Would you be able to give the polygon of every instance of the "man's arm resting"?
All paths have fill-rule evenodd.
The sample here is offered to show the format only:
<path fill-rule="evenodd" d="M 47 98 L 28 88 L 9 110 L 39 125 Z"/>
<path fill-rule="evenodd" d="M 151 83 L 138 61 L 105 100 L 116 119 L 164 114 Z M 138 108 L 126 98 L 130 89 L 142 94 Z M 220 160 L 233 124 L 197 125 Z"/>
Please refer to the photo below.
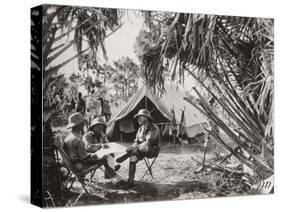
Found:
<path fill-rule="evenodd" d="M 159 139 L 160 133 L 159 129 L 155 128 L 153 128 L 147 136 L 147 138 L 146 136 L 147 140 L 146 143 L 147 141 L 150 145 L 154 146 L 159 145 Z"/>

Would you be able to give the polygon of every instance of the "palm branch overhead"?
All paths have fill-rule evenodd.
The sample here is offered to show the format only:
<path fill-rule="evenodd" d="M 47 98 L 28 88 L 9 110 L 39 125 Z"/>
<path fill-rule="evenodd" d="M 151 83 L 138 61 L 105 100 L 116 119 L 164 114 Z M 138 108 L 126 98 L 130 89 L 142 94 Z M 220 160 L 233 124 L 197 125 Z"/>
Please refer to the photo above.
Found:
<path fill-rule="evenodd" d="M 43 82 L 43 91 L 45 93 L 52 81 L 56 79 L 56 75 L 61 68 L 76 58 L 78 58 L 79 67 L 82 62 L 81 58 L 86 54 L 87 54 L 93 68 L 99 65 L 96 59 L 96 53 L 100 47 L 106 60 L 106 50 L 104 47 L 104 40 L 122 26 L 120 19 L 123 14 L 122 11 L 116 9 L 98 8 L 78 7 L 51 5 L 46 5 L 43 7 L 42 34 L 42 40 Z M 76 51 L 73 55 L 68 58 L 66 58 L 54 66 L 53 62 L 71 47 L 75 47 Z M 33 47 L 31 57 L 32 67 L 42 67 L 36 55 L 36 51 Z M 37 40 L 35 38 L 31 38 L 33 43 Z M 60 42 L 63 40 L 67 42 Z"/>
<path fill-rule="evenodd" d="M 273 131 L 272 126 L 273 102 L 273 19 L 228 16 L 174 13 L 144 12 L 147 25 L 149 29 L 145 37 L 146 41 L 141 42 L 150 45 L 138 45 L 136 51 L 142 62 L 142 71 L 148 83 L 162 90 L 164 83 L 163 73 L 169 68 L 172 78 L 176 76 L 183 77 L 186 71 L 197 80 L 201 85 L 216 101 L 221 109 L 230 117 L 230 121 L 234 123 L 234 129 L 230 129 L 214 112 L 204 97 L 197 92 L 201 102 L 200 110 L 204 111 L 212 121 L 218 125 L 231 139 L 236 144 L 251 155 L 248 161 L 229 147 L 226 147 L 220 136 L 216 134 L 212 135 L 216 141 L 221 144 L 234 154 L 240 160 L 252 168 L 259 167 L 256 171 L 260 176 L 267 176 L 273 172 Z M 204 84 L 205 77 L 210 83 L 211 87 Z"/>
<path fill-rule="evenodd" d="M 121 26 L 120 19 L 122 13 L 115 9 L 95 8 L 49 5 L 44 5 L 42 30 L 43 40 L 42 44 L 43 54 L 43 60 L 44 86 L 48 86 L 50 78 L 55 75 L 61 67 L 65 65 L 77 57 L 80 64 L 82 55 L 86 53 L 90 56 L 93 62 L 93 65 L 97 65 L 96 57 L 96 53 L 99 47 L 101 48 L 105 57 L 106 57 L 106 51 L 104 47 L 104 39 L 115 31 Z M 73 55 L 73 57 L 68 58 L 55 66 L 51 63 L 72 46 L 75 46 L 77 53 Z M 67 42 L 57 44 L 62 39 L 67 39 Z"/>
<path fill-rule="evenodd" d="M 104 40 L 109 36 L 110 36 L 122 26 L 121 19 L 124 11 L 115 9 L 101 8 L 75 7 L 70 6 L 48 5 L 43 5 L 42 34 L 42 64 L 38 57 L 41 53 L 34 47 L 36 42 L 40 42 L 37 37 L 31 37 L 31 64 L 34 69 L 40 70 L 41 65 L 42 66 L 43 78 L 43 95 L 44 95 L 52 83 L 56 80 L 58 72 L 61 68 L 77 58 L 79 67 L 81 67 L 82 63 L 84 62 L 82 58 L 86 55 L 90 64 L 91 68 L 95 68 L 99 66 L 96 55 L 99 48 L 101 49 L 105 59 L 107 59 L 106 52 L 104 45 Z M 54 61 L 67 51 L 71 47 L 75 47 L 74 50 L 73 55 L 61 60 Z M 52 108 L 44 108 L 44 116 L 49 117 L 48 120 L 52 120 L 53 112 Z"/>

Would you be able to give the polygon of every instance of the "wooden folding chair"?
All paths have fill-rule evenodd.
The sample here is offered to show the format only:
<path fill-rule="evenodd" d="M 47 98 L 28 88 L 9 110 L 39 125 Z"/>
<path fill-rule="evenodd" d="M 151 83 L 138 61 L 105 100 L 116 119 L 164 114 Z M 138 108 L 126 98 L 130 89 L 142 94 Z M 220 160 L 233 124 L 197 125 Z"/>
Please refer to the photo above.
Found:
<path fill-rule="evenodd" d="M 103 169 L 98 165 L 94 165 L 82 170 L 82 171 L 77 170 L 77 169 L 72 163 L 65 152 L 63 148 L 63 142 L 59 141 L 55 142 L 55 144 L 56 148 L 57 146 L 58 151 L 61 156 L 63 163 L 68 170 L 69 172 L 64 188 L 70 190 L 72 187 L 75 180 L 76 179 L 79 181 L 82 186 L 82 187 L 86 193 L 90 193 L 89 192 L 86 187 L 92 183 L 92 179 L 97 169 L 100 168 L 103 172 Z M 89 175 L 90 173 L 90 177 L 89 182 L 90 183 L 86 184 L 86 176 Z"/>
<path fill-rule="evenodd" d="M 145 164 L 147 168 L 147 169 L 144 174 L 141 178 L 141 181 L 147 174 L 148 172 L 152 178 L 152 179 L 154 178 L 152 170 L 152 167 L 158 157 L 159 153 L 155 156 L 155 157 L 151 159 L 151 161 L 150 163 L 149 158 L 145 157 L 144 160 Z"/>

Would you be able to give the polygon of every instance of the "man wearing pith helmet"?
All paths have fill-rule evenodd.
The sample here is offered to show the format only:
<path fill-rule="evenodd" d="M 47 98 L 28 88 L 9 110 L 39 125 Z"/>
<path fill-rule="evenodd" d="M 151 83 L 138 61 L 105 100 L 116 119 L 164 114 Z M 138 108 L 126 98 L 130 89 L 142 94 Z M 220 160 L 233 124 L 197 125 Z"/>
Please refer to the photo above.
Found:
<path fill-rule="evenodd" d="M 99 159 L 95 156 L 91 156 L 91 154 L 87 153 L 86 149 L 85 144 L 82 140 L 82 134 L 84 123 L 84 119 L 82 115 L 78 112 L 77 112 L 69 116 L 69 122 L 66 128 L 71 130 L 71 131 L 64 141 L 63 147 L 66 153 L 70 160 L 75 166 L 78 170 L 83 170 L 83 169 L 95 164 L 102 165 L 104 166 L 108 174 L 112 179 L 113 177 L 113 183 L 114 183 L 116 175 L 115 171 L 111 168 L 109 166 L 106 159 L 104 158 Z"/>
<path fill-rule="evenodd" d="M 133 117 L 137 119 L 141 126 L 139 128 L 134 141 L 133 145 L 127 148 L 127 154 L 117 159 L 117 162 L 121 162 L 125 160 L 126 158 L 130 157 L 129 171 L 128 186 L 130 187 L 134 185 L 134 180 L 136 169 L 136 164 L 138 161 L 143 159 L 144 157 L 151 158 L 155 157 L 159 152 L 160 148 L 159 146 L 160 144 L 160 131 L 158 127 L 154 122 L 153 124 L 153 119 L 150 114 L 150 112 L 146 109 L 142 109 Z"/>
<path fill-rule="evenodd" d="M 106 128 L 106 124 L 103 118 L 104 117 L 96 117 L 88 128 L 88 132 L 83 136 L 83 141 L 84 141 L 87 152 L 94 153 L 103 148 L 108 148 L 107 142 L 108 143 L 109 142 L 105 134 Z M 115 166 L 114 154 L 110 154 L 105 157 L 109 166 L 116 171 L 120 168 L 120 164 Z M 109 177 L 106 172 L 105 174 L 105 178 L 109 178 Z"/>
<path fill-rule="evenodd" d="M 108 140 L 105 134 L 106 126 L 106 124 L 102 117 L 98 117 L 94 119 L 88 128 L 88 132 L 83 136 L 83 141 L 84 141 L 86 146 L 86 150 L 89 152 L 95 152 L 104 146 L 107 147 L 106 143 L 108 143 Z"/>

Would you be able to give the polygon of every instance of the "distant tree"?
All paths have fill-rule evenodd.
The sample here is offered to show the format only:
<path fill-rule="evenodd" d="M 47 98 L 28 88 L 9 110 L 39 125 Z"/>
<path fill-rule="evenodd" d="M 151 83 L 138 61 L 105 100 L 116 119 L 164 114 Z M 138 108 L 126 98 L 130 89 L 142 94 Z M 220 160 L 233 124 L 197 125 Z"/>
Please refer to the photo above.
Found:
<path fill-rule="evenodd" d="M 121 12 L 115 9 L 97 8 L 87 8 L 68 6 L 62 6 L 51 5 L 47 6 L 44 6 L 43 17 L 43 38 L 42 42 L 43 46 L 43 66 L 44 86 L 43 91 L 48 88 L 49 84 L 52 82 L 49 80 L 56 76 L 59 70 L 74 59 L 78 57 L 79 70 L 86 61 L 88 69 L 90 67 L 93 68 L 97 66 L 96 54 L 99 47 L 102 51 L 106 60 L 107 58 L 104 43 L 105 38 L 110 35 L 121 27 L 120 18 L 122 14 Z M 56 65 L 53 65 L 53 61 L 67 51 L 70 47 L 75 47 L 77 53 Z M 58 41 L 68 38 L 68 42 L 61 43 Z M 31 58 L 35 65 L 37 61 L 36 56 Z"/>
<path fill-rule="evenodd" d="M 138 87 L 138 81 L 141 76 L 140 73 L 140 68 L 131 58 L 127 57 L 123 57 L 117 61 L 114 62 L 113 72 L 112 77 L 112 81 L 115 89 L 117 93 L 118 98 L 122 98 L 125 101 L 137 91 Z"/>
<path fill-rule="evenodd" d="M 134 51 L 139 60 L 142 61 L 143 57 L 146 53 L 147 49 L 152 48 L 156 45 L 153 41 L 157 40 L 158 33 L 160 33 L 165 30 L 159 26 L 158 27 L 154 27 L 152 31 L 155 33 L 153 33 L 148 29 L 142 29 L 139 33 L 134 44 Z M 167 59 L 164 59 L 163 63 L 159 64 L 162 68 L 161 77 L 165 82 L 168 79 L 172 79 L 176 76 L 174 74 L 170 72 L 169 68 L 170 68 L 169 63 Z M 167 19 L 170 15 L 171 17 L 170 13 L 164 13 L 160 12 L 162 13 L 158 13 L 158 15 L 162 14 L 164 18 L 165 16 Z M 150 83 L 150 81 L 146 79 L 146 83 Z M 144 77 L 148 77 L 145 74 Z M 157 73 L 153 74 L 156 76 Z M 151 70 L 152 74 L 153 70 Z"/>

